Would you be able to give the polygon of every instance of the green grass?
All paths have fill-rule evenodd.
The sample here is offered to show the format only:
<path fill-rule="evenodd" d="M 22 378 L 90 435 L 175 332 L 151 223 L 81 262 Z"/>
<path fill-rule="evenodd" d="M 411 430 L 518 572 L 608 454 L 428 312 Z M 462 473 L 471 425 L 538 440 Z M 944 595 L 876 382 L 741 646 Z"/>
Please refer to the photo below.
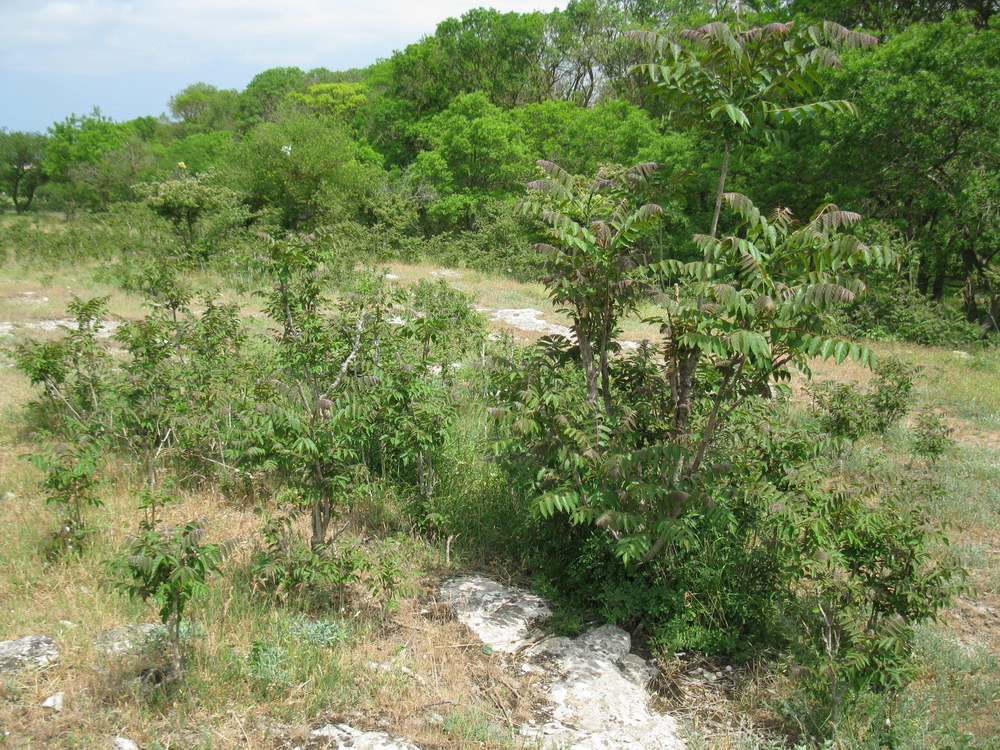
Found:
<path fill-rule="evenodd" d="M 527 529 L 490 454 L 483 413 L 465 409 L 446 445 L 436 495 L 423 525 L 436 536 L 406 536 L 409 581 L 398 611 L 388 612 L 279 602 L 248 584 L 246 567 L 262 523 L 254 509 L 227 501 L 211 488 L 193 489 L 167 511 L 169 522 L 207 515 L 212 540 L 235 536 L 243 542 L 194 611 L 191 667 L 183 688 L 147 689 L 134 679 L 144 659 L 107 660 L 94 653 L 92 638 L 109 627 L 155 618 L 154 608 L 125 601 L 110 590 L 103 562 L 118 552 L 138 521 L 132 468 L 116 458 L 109 463 L 103 495 L 106 505 L 90 514 L 93 542 L 81 557 L 46 561 L 44 551 L 55 520 L 36 487 L 37 472 L 17 456 L 34 448 L 24 430 L 21 410 L 33 391 L 11 367 L 2 367 L 0 379 L 0 639 L 45 632 L 56 638 L 64 656 L 51 670 L 0 681 L 0 725 L 15 738 L 14 748 L 91 748 L 120 733 L 148 748 L 271 748 L 275 726 L 308 727 L 346 718 L 368 729 L 384 718 L 393 732 L 424 737 L 429 746 L 519 748 L 508 716 L 478 690 L 491 682 L 496 664 L 451 646 L 462 641 L 459 625 L 430 620 L 422 588 L 448 572 L 446 547 L 455 565 L 519 567 Z M 891 343 L 873 344 L 878 355 L 895 355 L 923 369 L 917 384 L 918 406 L 943 412 L 959 444 L 935 465 L 914 464 L 932 490 L 914 498 L 928 501 L 935 517 L 949 524 L 956 554 L 970 573 L 971 593 L 947 613 L 945 624 L 920 627 L 916 644 L 921 676 L 903 695 L 895 714 L 900 748 L 1000 747 L 1000 672 L 994 655 L 1000 642 L 1000 598 L 1000 351 L 975 350 L 968 353 Z M 142 299 L 118 289 L 102 264 L 87 262 L 51 268 L 9 265 L 0 269 L 0 321 L 62 319 L 71 296 L 109 295 L 112 314 L 128 318 L 142 314 Z M 552 308 L 542 287 L 464 269 L 453 276 L 434 276 L 435 264 L 388 264 L 403 285 L 424 278 L 444 278 L 488 309 L 536 307 L 552 322 L 567 323 Z M 780 746 L 748 716 L 767 709 L 773 679 L 749 702 L 728 698 L 729 726 L 691 730 L 690 748 L 761 750 Z M 373 485 L 352 499 L 358 532 L 377 535 L 409 529 L 408 499 Z M 910 462 L 906 425 L 845 455 L 844 470 L 859 473 L 874 463 L 889 467 Z M 260 300 L 204 269 L 188 278 L 200 291 L 216 290 L 242 307 L 252 326 L 261 330 Z M 67 709 L 58 717 L 45 716 L 36 706 L 56 689 L 67 691 Z M 852 365 L 837 368 L 829 363 L 817 367 L 820 376 L 860 380 L 869 376 Z M 429 727 L 421 720 L 427 704 L 440 703 L 443 722 Z M 649 336 L 649 327 L 629 320 L 627 337 Z M 438 680 L 432 687 L 416 683 L 401 667 Z M 65 227 L 57 216 L 38 219 L 51 232 Z M 839 748 L 868 748 L 847 738 Z M 372 662 L 394 666 L 387 670 L 370 668 Z M 1 216 L 0 225 L 18 221 L 17 217 Z"/>

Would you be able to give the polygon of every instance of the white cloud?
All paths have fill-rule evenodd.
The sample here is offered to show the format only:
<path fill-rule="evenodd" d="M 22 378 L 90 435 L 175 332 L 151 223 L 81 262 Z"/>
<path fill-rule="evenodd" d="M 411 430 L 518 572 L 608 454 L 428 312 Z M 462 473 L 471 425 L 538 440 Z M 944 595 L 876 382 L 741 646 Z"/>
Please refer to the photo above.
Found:
<path fill-rule="evenodd" d="M 0 71 L 105 75 L 127 70 L 132 72 L 193 70 L 223 60 L 236 66 L 251 65 L 258 69 L 279 65 L 320 66 L 354 58 L 354 65 L 372 61 L 350 54 L 355 50 L 385 54 L 432 31 L 437 22 L 480 5 L 491 5 L 501 10 L 526 11 L 551 8 L 556 0 L 500 0 L 492 3 L 467 0 L 0 0 Z"/>

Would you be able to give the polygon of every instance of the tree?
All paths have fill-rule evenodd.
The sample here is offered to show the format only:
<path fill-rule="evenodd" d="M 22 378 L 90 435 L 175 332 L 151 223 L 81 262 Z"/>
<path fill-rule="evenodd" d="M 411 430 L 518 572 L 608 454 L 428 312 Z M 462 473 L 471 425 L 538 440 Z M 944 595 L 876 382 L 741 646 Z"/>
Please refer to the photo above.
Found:
<path fill-rule="evenodd" d="M 769 392 L 771 383 L 789 378 L 792 365 L 807 372 L 812 356 L 871 363 L 867 348 L 822 334 L 822 314 L 854 299 L 865 287 L 853 270 L 870 263 L 889 263 L 891 254 L 844 232 L 861 218 L 831 205 L 821 206 L 807 222 L 798 222 L 783 208 L 766 217 L 744 196 L 728 192 L 723 198 L 741 220 L 738 231 L 721 239 L 701 234 L 694 239 L 707 260 L 687 263 L 672 259 L 651 264 L 633 245 L 639 228 L 660 214 L 650 205 L 634 210 L 617 197 L 610 219 L 584 223 L 560 211 L 531 207 L 543 219 L 556 243 L 540 246 L 552 270 L 543 278 L 553 298 L 564 301 L 578 339 L 580 365 L 586 381 L 586 409 L 572 407 L 572 390 L 555 397 L 559 387 L 537 373 L 527 376 L 542 382 L 515 386 L 507 413 L 512 430 L 511 451 L 522 467 L 534 505 L 543 516 L 566 514 L 573 523 L 593 523 L 611 533 L 618 553 L 625 561 L 650 561 L 670 546 L 683 548 L 697 543 L 685 514 L 712 507 L 714 491 L 735 468 L 727 460 L 723 446 L 735 420 L 746 418 L 745 407 Z M 650 319 L 660 324 L 662 341 L 624 361 L 604 359 L 610 372 L 598 389 L 589 347 L 609 348 L 618 314 L 635 307 L 642 292 L 654 293 L 664 312 Z M 559 196 L 576 191 L 582 184 L 548 166 L 552 178 L 538 186 Z M 554 346 L 539 356 L 557 368 L 560 348 Z M 571 203 L 601 206 L 585 192 Z M 651 363 L 653 352 L 662 352 L 663 365 Z M 605 409 L 594 409 L 601 392 Z"/>
<path fill-rule="evenodd" d="M 220 568 L 223 550 L 220 545 L 203 542 L 205 530 L 198 523 L 189 523 L 184 526 L 160 529 L 147 525 L 129 543 L 123 556 L 112 561 L 109 567 L 115 578 L 116 587 L 131 598 L 143 601 L 152 601 L 158 605 L 161 621 L 167 628 L 172 654 L 172 672 L 169 676 L 175 680 L 181 676 L 185 662 L 181 645 L 182 637 L 181 626 L 191 600 L 206 590 L 208 578 Z"/>
<path fill-rule="evenodd" d="M 292 92 L 286 95 L 286 101 L 299 105 L 318 115 L 329 117 L 341 123 L 350 124 L 367 101 L 366 86 L 361 83 L 322 83 L 310 86 L 303 92 Z"/>
<path fill-rule="evenodd" d="M 1000 29 L 976 29 L 960 16 L 938 24 L 920 24 L 909 28 L 869 55 L 850 59 L 834 84 L 835 90 L 851 94 L 866 115 L 857 122 L 831 122 L 818 134 L 822 140 L 840 144 L 834 153 L 808 143 L 797 144 L 801 160 L 822 160 L 825 172 L 834 178 L 836 200 L 864 203 L 868 212 L 889 221 L 915 256 L 917 288 L 940 301 L 949 290 L 961 290 L 968 318 L 996 330 L 1000 299 L 995 280 L 1000 255 L 1000 72 L 996 63 L 1000 50 Z"/>
<path fill-rule="evenodd" d="M 263 121 L 273 121 L 277 118 L 282 104 L 289 93 L 305 88 L 308 81 L 307 74 L 298 67 L 279 67 L 269 69 L 255 76 L 243 92 L 239 93 L 237 105 L 237 120 L 242 130 L 246 130 Z"/>
<path fill-rule="evenodd" d="M 343 125 L 304 114 L 286 113 L 276 121 L 261 123 L 250 132 L 239 145 L 230 172 L 231 186 L 247 191 L 253 208 L 271 207 L 276 210 L 282 225 L 289 228 L 315 223 L 322 219 L 338 220 L 352 217 L 360 210 L 365 192 L 381 179 L 380 170 L 374 163 L 376 156 L 354 142 Z"/>
<path fill-rule="evenodd" d="M 145 204 L 155 213 L 171 222 L 186 250 L 190 251 L 198 241 L 200 227 L 209 214 L 231 211 L 241 204 L 236 193 L 226 188 L 207 184 L 195 177 L 188 177 L 164 182 L 147 183 L 136 186 L 136 191 L 143 199 Z"/>
<path fill-rule="evenodd" d="M 98 164 L 103 155 L 122 145 L 134 132 L 131 126 L 113 121 L 101 114 L 100 109 L 96 108 L 88 115 L 83 116 L 71 115 L 62 121 L 54 124 L 48 129 L 50 136 L 43 163 L 43 167 L 46 173 L 55 178 L 64 178 L 72 167 L 84 164 L 93 166 Z"/>
<path fill-rule="evenodd" d="M 747 27 L 742 24 L 716 21 L 696 29 L 683 31 L 677 36 L 665 36 L 652 32 L 635 31 L 630 35 L 656 52 L 660 60 L 637 66 L 659 90 L 670 117 L 682 120 L 692 116 L 717 139 L 723 153 L 709 235 L 716 236 L 733 149 L 746 141 L 776 141 L 786 126 L 826 113 L 856 113 L 856 108 L 846 100 L 808 101 L 816 95 L 822 70 L 841 64 L 832 48 L 870 46 L 878 42 L 873 36 L 852 31 L 829 21 L 800 30 L 793 24 L 773 23 L 763 27 Z"/>
<path fill-rule="evenodd" d="M 134 197 L 133 186 L 140 180 L 150 176 L 156 163 L 158 154 L 163 148 L 147 142 L 133 133 L 116 146 L 103 153 L 96 163 L 81 162 L 69 168 L 66 173 L 67 179 L 77 188 L 82 188 L 84 200 L 100 208 L 116 200 L 129 200 Z"/>
<path fill-rule="evenodd" d="M 238 94 L 235 89 L 219 89 L 212 85 L 200 82 L 188 86 L 170 98 L 168 106 L 173 117 L 182 121 L 186 124 L 212 131 L 219 130 L 235 130 Z"/>
<path fill-rule="evenodd" d="M 428 148 L 417 155 L 411 171 L 438 193 L 438 199 L 427 207 L 428 219 L 438 228 L 471 228 L 475 213 L 486 201 L 510 196 L 518 189 L 530 170 L 530 155 L 524 144 L 524 134 L 508 115 L 490 102 L 483 93 L 459 95 L 445 111 L 420 123 L 416 130 Z"/>
<path fill-rule="evenodd" d="M 596 406 L 600 395 L 609 418 L 612 411 L 612 400 L 609 358 L 620 320 L 627 313 L 634 312 L 647 290 L 642 275 L 651 258 L 637 241 L 644 230 L 657 222 L 664 212 L 657 204 L 633 205 L 630 193 L 649 179 L 656 170 L 656 163 L 641 164 L 618 172 L 601 171 L 593 180 L 575 178 L 551 162 L 539 161 L 539 166 L 549 177 L 528 184 L 542 195 L 542 201 L 525 203 L 525 210 L 541 218 L 554 244 L 538 243 L 535 248 L 544 255 L 542 279 L 548 289 L 550 298 L 572 318 L 572 327 L 587 385 L 587 399 Z"/>
<path fill-rule="evenodd" d="M 45 135 L 16 131 L 11 133 L 0 129 L 0 184 L 12 199 L 16 213 L 22 213 L 29 209 L 38 187 L 43 184 L 46 178 L 42 168 L 47 142 Z"/>
<path fill-rule="evenodd" d="M 789 3 L 779 3 L 783 12 L 830 19 L 848 26 L 856 26 L 888 32 L 901 31 L 912 24 L 924 22 L 942 22 L 948 15 L 964 11 L 978 28 L 986 28 L 997 9 L 996 3 L 991 0 L 914 0 L 910 2 L 895 0 L 793 0 Z"/>
<path fill-rule="evenodd" d="M 231 160 L 236 147 L 233 132 L 225 130 L 206 133 L 197 133 L 172 141 L 167 145 L 164 158 L 160 166 L 171 172 L 179 167 L 192 174 L 198 174 L 215 167 L 220 167 Z"/>
<path fill-rule="evenodd" d="M 603 165 L 611 163 L 623 165 L 647 161 L 655 161 L 669 166 L 670 173 L 692 168 L 693 140 L 688 134 L 676 132 L 662 133 L 660 124 L 646 111 L 623 100 L 603 100 L 593 107 L 586 107 L 562 100 L 551 100 L 527 105 L 511 111 L 510 116 L 525 132 L 527 142 L 538 157 L 557 163 L 570 174 L 585 175 L 594 174 Z"/>
<path fill-rule="evenodd" d="M 127 123 L 115 123 L 95 108 L 91 114 L 84 116 L 72 115 L 50 127 L 50 135 L 43 161 L 43 171 L 55 181 L 68 186 L 71 201 L 98 207 L 105 205 L 111 200 L 130 196 L 130 187 L 155 161 L 150 144 L 137 135 L 134 125 Z"/>

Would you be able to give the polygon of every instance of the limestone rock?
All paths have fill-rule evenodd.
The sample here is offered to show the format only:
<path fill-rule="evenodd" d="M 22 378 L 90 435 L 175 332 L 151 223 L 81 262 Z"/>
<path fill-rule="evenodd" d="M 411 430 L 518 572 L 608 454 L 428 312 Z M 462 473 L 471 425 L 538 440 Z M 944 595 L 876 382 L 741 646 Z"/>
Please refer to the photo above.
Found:
<path fill-rule="evenodd" d="M 552 610 L 542 598 L 532 593 L 504 585 L 481 576 L 472 576 L 446 581 L 440 589 L 441 599 L 453 608 L 458 619 L 477 634 L 479 638 L 497 650 L 511 653 L 528 644 L 528 637 L 534 622 L 552 614 Z"/>
<path fill-rule="evenodd" d="M 4 641 L 0 641 L 0 672 L 30 667 L 43 667 L 56 660 L 59 655 L 58 649 L 54 641 L 46 636 L 27 636 L 19 639 Z"/>
<path fill-rule="evenodd" d="M 355 750 L 421 750 L 417 746 L 408 740 L 400 738 L 394 738 L 383 732 L 368 732 L 356 729 L 344 724 L 331 724 L 310 733 L 310 737 L 314 739 L 325 739 L 329 741 L 324 747 L 337 749 L 348 748 Z"/>
<path fill-rule="evenodd" d="M 146 622 L 112 628 L 104 632 L 94 640 L 94 647 L 108 656 L 124 656 L 138 653 L 150 647 L 165 642 L 167 637 L 166 628 L 160 623 Z"/>
<path fill-rule="evenodd" d="M 649 710 L 649 696 L 645 689 L 654 668 L 639 657 L 629 653 L 631 639 L 626 632 L 614 626 L 603 625 L 575 638 L 558 637 L 545 640 L 532 649 L 527 656 L 537 664 L 544 665 L 550 676 L 546 689 L 551 705 L 549 712 L 553 720 L 545 728 L 545 745 L 590 750 L 618 748 L 624 750 L 680 750 L 684 747 L 674 718 Z"/>
<path fill-rule="evenodd" d="M 681 750 L 685 747 L 674 718 L 650 709 L 646 687 L 657 674 L 656 667 L 631 652 L 631 638 L 625 631 L 612 625 L 597 626 L 576 638 L 550 637 L 535 642 L 528 639 L 533 623 L 552 612 L 547 603 L 535 594 L 506 586 L 480 576 L 448 580 L 441 588 L 441 598 L 453 607 L 459 620 L 472 629 L 483 641 L 509 653 L 524 649 L 523 670 L 542 674 L 549 705 L 544 709 L 549 718 L 544 723 L 523 728 L 522 735 L 543 748 L 571 748 L 575 750 Z"/>
<path fill-rule="evenodd" d="M 57 713 L 62 711 L 64 700 L 64 693 L 60 690 L 48 698 L 42 703 L 42 707 L 47 708 Z"/>
<path fill-rule="evenodd" d="M 495 311 L 492 316 L 493 320 L 504 323 L 514 328 L 525 331 L 570 337 L 572 332 L 570 328 L 562 325 L 551 323 L 542 319 L 543 312 L 533 308 L 503 308 Z"/>
<path fill-rule="evenodd" d="M 138 745 L 133 741 L 129 739 L 121 737 L 115 737 L 112 742 L 112 750 L 139 750 Z"/>

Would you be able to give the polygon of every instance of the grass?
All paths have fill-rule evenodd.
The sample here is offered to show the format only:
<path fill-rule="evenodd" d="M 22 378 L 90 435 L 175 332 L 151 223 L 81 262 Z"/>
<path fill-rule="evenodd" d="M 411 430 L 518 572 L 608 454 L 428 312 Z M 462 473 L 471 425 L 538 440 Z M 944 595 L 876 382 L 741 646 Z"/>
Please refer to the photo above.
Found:
<path fill-rule="evenodd" d="M 149 688 L 136 678 L 143 669 L 157 664 L 156 657 L 107 658 L 95 650 L 94 638 L 114 626 L 156 619 L 154 608 L 128 602 L 110 590 L 104 565 L 136 528 L 140 515 L 133 492 L 139 483 L 128 463 L 114 458 L 105 469 L 101 508 L 88 515 L 92 543 L 81 556 L 45 562 L 44 553 L 55 518 L 40 496 L 35 469 L 17 457 L 36 448 L 30 437 L 15 428 L 33 391 L 25 379 L 4 361 L 0 377 L 0 549 L 0 640 L 42 633 L 57 639 L 61 659 L 47 670 L 0 677 L 1 748 L 90 748 L 104 746 L 111 736 L 127 736 L 146 748 L 272 748 L 277 733 L 302 744 L 310 729 L 335 721 L 409 737 L 427 746 L 465 746 L 469 741 L 486 748 L 512 748 L 514 727 L 528 720 L 536 689 L 501 657 L 486 658 L 478 648 L 468 648 L 469 633 L 434 604 L 434 583 L 449 570 L 440 548 L 417 537 L 405 537 L 408 585 L 395 611 L 377 607 L 308 609 L 278 603 L 244 585 L 245 571 L 262 523 L 259 507 L 235 505 L 211 490 L 182 491 L 181 501 L 163 510 L 166 523 L 206 516 L 211 541 L 234 537 L 242 541 L 195 611 L 191 664 L 182 687 Z M 111 314 L 130 319 L 143 313 L 141 299 L 102 282 L 100 265 L 86 264 L 67 270 L 7 269 L 0 277 L 0 320 L 22 323 L 63 319 L 70 296 L 108 295 Z M 371 509 L 360 504 L 355 534 L 365 535 L 366 524 L 393 525 L 384 498 L 376 498 Z M 65 710 L 54 716 L 40 705 L 56 690 L 66 693 Z M 59 335 L 17 327 L 0 344 L 8 345 L 22 337 Z M 258 311 L 258 299 L 228 291 L 248 315 Z M 432 278 L 433 266 L 410 268 L 410 278 Z M 204 275 L 194 280 L 205 288 L 219 285 L 219 279 Z"/>
<path fill-rule="evenodd" d="M 105 505 L 90 515 L 94 541 L 81 557 L 46 562 L 42 553 L 54 519 L 36 487 L 37 473 L 17 457 L 35 447 L 19 429 L 20 410 L 33 393 L 25 379 L 0 360 L 0 635 L 0 639 L 45 633 L 57 639 L 63 657 L 50 669 L 0 677 L 0 748 L 92 748 L 115 735 L 128 736 L 147 748 L 273 748 L 280 738 L 303 745 L 310 729 L 335 721 L 407 737 L 424 747 L 518 747 L 514 729 L 531 718 L 540 685 L 498 655 L 487 656 L 469 644 L 467 632 L 434 600 L 435 583 L 457 567 L 515 554 L 517 546 L 506 489 L 487 463 L 477 415 L 460 419 L 440 486 L 442 502 L 472 501 L 465 516 L 448 507 L 442 515 L 459 519 L 432 543 L 418 536 L 402 536 L 409 587 L 394 611 L 379 607 L 299 606 L 277 603 L 244 585 L 246 568 L 262 523 L 259 507 L 229 501 L 213 490 L 190 490 L 165 511 L 168 522 L 206 515 L 211 539 L 238 538 L 241 543 L 196 609 L 191 668 L 184 687 L 148 688 L 135 678 L 151 657 L 112 659 L 97 654 L 92 639 L 113 626 L 155 619 L 153 609 L 125 601 L 109 589 L 103 564 L 137 527 L 136 478 L 127 462 L 110 459 L 103 494 Z M 995 660 L 1000 638 L 1000 352 L 963 352 L 883 342 L 872 345 L 878 356 L 895 355 L 923 369 L 917 388 L 918 405 L 940 411 L 955 430 L 957 447 L 933 466 L 917 465 L 938 488 L 930 500 L 934 516 L 948 523 L 955 549 L 970 572 L 971 591 L 947 612 L 943 623 L 921 627 L 916 646 L 922 673 L 901 699 L 896 715 L 901 748 L 1000 747 L 1000 671 Z M 62 319 L 71 296 L 108 295 L 111 314 L 128 319 L 142 314 L 142 301 L 106 282 L 100 264 L 84 263 L 54 270 L 8 266 L 0 274 L 0 321 L 22 323 Z M 691 748 L 749 750 L 779 747 L 768 708 L 782 684 L 779 675 L 747 668 L 744 682 L 721 687 L 686 715 Z M 543 287 L 465 270 L 450 272 L 432 264 L 387 264 L 401 285 L 441 277 L 488 309 L 535 307 L 551 322 L 568 323 L 552 309 Z M 398 526 L 404 514 L 391 509 L 403 500 L 378 496 L 359 508 L 351 533 L 361 536 Z M 191 276 L 200 289 L 218 288 L 259 325 L 260 299 L 235 290 L 208 272 Z M 905 424 L 887 442 L 867 446 L 868 453 L 890 462 L 909 462 Z M 816 362 L 816 377 L 866 381 L 869 373 L 856 366 Z M 56 690 L 66 692 L 66 709 L 56 716 L 39 707 Z M 650 328 L 629 320 L 624 337 L 638 340 Z M 0 345 L 31 333 L 17 328 Z M 445 559 L 446 540 L 456 565 Z M 514 331 L 522 341 L 538 335 Z"/>

